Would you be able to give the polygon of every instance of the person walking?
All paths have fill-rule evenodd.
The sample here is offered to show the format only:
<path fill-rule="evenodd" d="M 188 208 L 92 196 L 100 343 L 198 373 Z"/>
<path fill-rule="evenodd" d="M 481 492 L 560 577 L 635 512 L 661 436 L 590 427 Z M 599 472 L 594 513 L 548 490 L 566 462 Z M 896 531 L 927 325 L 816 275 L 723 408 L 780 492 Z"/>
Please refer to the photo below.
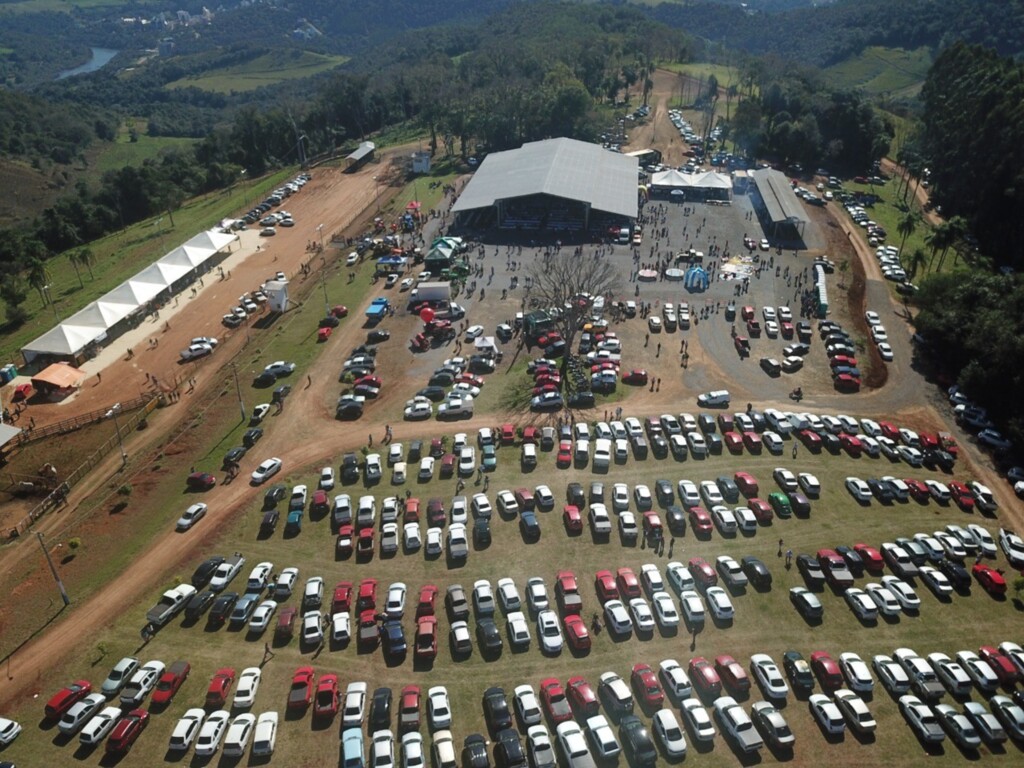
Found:
<path fill-rule="evenodd" d="M 274 657 L 275 655 L 271 649 L 269 643 L 265 642 L 263 659 L 261 665 L 265 663 L 270 659 Z"/>
<path fill-rule="evenodd" d="M 787 569 L 791 567 L 793 555 L 793 551 L 791 548 L 786 551 L 785 560 L 785 566 Z"/>

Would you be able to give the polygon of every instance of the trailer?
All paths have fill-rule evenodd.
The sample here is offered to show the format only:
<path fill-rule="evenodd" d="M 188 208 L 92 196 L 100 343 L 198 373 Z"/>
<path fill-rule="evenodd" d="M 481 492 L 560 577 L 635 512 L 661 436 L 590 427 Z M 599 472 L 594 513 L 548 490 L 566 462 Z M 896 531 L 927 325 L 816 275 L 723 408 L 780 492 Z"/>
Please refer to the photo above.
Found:
<path fill-rule="evenodd" d="M 389 308 L 389 300 L 385 297 L 378 297 L 373 300 L 366 311 L 366 317 L 371 320 L 378 321 L 382 319 L 387 315 Z"/>

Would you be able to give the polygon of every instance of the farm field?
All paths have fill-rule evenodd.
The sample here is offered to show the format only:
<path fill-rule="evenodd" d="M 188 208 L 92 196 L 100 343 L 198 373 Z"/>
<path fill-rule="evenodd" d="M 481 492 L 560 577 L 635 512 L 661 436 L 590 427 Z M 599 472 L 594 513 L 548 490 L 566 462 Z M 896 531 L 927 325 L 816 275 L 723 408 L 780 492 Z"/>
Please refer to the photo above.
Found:
<path fill-rule="evenodd" d="M 874 46 L 866 48 L 863 52 L 825 70 L 826 77 L 837 87 L 860 89 L 874 96 L 913 96 L 920 87 L 931 64 L 931 55 L 927 48 L 920 48 L 912 51 Z"/>
<path fill-rule="evenodd" d="M 196 87 L 204 90 L 221 93 L 243 92 L 259 88 L 285 84 L 289 81 L 313 76 L 334 69 L 346 61 L 347 57 L 295 51 L 293 55 L 282 57 L 281 53 L 270 53 L 240 65 L 205 71 L 197 77 L 187 77 L 168 84 L 167 88 Z"/>

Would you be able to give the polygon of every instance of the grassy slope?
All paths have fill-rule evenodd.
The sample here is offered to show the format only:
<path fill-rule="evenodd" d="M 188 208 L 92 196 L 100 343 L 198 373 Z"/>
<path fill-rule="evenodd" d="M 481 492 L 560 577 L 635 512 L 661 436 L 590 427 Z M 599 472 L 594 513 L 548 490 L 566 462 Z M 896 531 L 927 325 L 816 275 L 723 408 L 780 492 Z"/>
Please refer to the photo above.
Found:
<path fill-rule="evenodd" d="M 98 152 L 90 158 L 90 176 L 98 177 L 108 170 L 117 170 L 129 165 L 138 166 L 145 161 L 158 157 L 163 150 L 188 148 L 197 142 L 197 139 L 178 137 L 154 137 L 146 134 L 146 125 L 144 121 L 136 121 L 137 140 L 132 142 L 130 136 L 130 128 L 122 124 L 117 139 L 114 143 L 97 145 Z"/>
<path fill-rule="evenodd" d="M 825 70 L 825 75 L 833 85 L 843 88 L 858 88 L 872 95 L 911 95 L 917 91 L 924 80 L 931 63 L 930 51 L 923 47 L 912 51 L 880 47 L 868 47 L 860 54 Z"/>
<path fill-rule="evenodd" d="M 330 56 L 303 51 L 298 58 L 282 57 L 280 53 L 271 53 L 236 66 L 208 70 L 197 76 L 184 78 L 168 84 L 167 88 L 195 87 L 209 91 L 224 93 L 249 91 L 261 87 L 270 86 L 323 73 L 339 66 L 348 60 L 343 56 Z"/>

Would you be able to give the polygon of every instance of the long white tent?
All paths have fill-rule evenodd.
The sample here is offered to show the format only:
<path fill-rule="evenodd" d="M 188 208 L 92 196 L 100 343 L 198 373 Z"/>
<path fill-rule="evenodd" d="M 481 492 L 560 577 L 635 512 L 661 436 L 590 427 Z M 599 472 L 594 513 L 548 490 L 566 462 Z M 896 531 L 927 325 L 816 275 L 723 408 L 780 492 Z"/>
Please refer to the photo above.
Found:
<path fill-rule="evenodd" d="M 86 347 L 105 338 L 110 330 L 126 318 L 144 308 L 149 302 L 167 292 L 177 283 L 190 276 L 197 277 L 206 261 L 238 239 L 237 235 L 211 230 L 197 235 L 103 296 L 69 317 L 22 349 L 23 356 L 27 364 L 40 355 L 63 358 L 78 357 Z"/>

